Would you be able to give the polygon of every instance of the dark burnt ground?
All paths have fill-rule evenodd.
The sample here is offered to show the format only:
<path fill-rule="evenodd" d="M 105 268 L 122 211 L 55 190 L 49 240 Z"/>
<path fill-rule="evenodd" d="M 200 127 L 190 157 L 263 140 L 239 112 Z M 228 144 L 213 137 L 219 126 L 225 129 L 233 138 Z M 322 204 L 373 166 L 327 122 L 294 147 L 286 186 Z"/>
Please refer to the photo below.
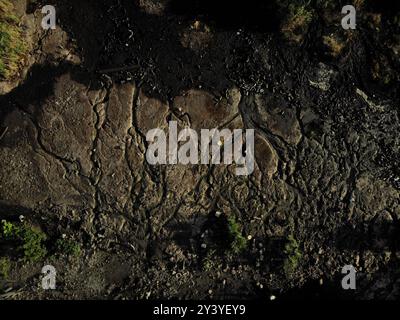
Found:
<path fill-rule="evenodd" d="M 236 86 L 240 92 L 240 115 L 246 128 L 256 128 L 275 150 L 278 166 L 271 183 L 260 184 L 253 178 L 238 182 L 219 177 L 214 171 L 206 175 L 207 190 L 194 189 L 194 199 L 199 200 L 202 191 L 213 203 L 200 220 L 200 232 L 193 237 L 192 224 L 173 217 L 161 226 L 152 224 L 150 209 L 141 210 L 152 198 L 147 182 L 143 184 L 134 204 L 135 216 L 128 210 L 115 209 L 112 215 L 128 217 L 132 231 L 127 234 L 107 236 L 99 217 L 106 206 L 115 207 L 97 187 L 91 174 L 89 183 L 96 189 L 95 224 L 91 230 L 83 219 L 71 222 L 68 216 L 58 217 L 58 208 L 35 209 L 49 218 L 41 226 L 53 238 L 65 230 L 72 230 L 91 254 L 97 257 L 96 249 L 113 254 L 114 258 L 105 258 L 100 268 L 118 270 L 116 278 L 124 280 L 114 285 L 112 278 L 105 289 L 57 292 L 53 297 L 112 298 L 145 298 L 148 292 L 159 298 L 267 298 L 272 293 L 288 299 L 314 299 L 393 298 L 399 296 L 398 279 L 400 242 L 399 237 L 400 143 L 398 135 L 400 127 L 399 44 L 399 25 L 393 22 L 399 11 L 399 4 L 383 1 L 378 4 L 367 2 L 359 13 L 356 31 L 344 31 L 340 26 L 340 6 L 323 9 L 313 2 L 315 17 L 306 29 L 299 32 L 303 39 L 298 42 L 285 38 L 280 31 L 285 21 L 285 0 L 280 6 L 274 1 L 248 1 L 240 5 L 225 1 L 168 1 L 161 13 L 149 10 L 156 1 L 106 0 L 45 1 L 57 7 L 58 23 L 74 43 L 81 58 L 79 66 L 61 61 L 48 63 L 44 60 L 33 66 L 25 82 L 9 94 L 0 98 L 2 119 L 18 107 L 30 115 L 37 127 L 39 109 L 30 110 L 31 105 L 41 105 L 56 93 L 52 84 L 59 76 L 69 73 L 74 81 L 92 90 L 107 90 L 104 102 L 109 102 L 110 87 L 134 82 L 147 96 L 172 104 L 175 97 L 195 87 L 220 97 Z M 236 216 L 245 234 L 254 234 L 246 251 L 238 256 L 225 255 L 228 237 L 226 220 L 215 219 L 215 212 L 222 211 L 225 215 L 226 205 Z M 289 275 L 283 269 L 285 258 L 284 249 L 288 235 L 294 235 L 303 253 L 299 269 Z M 340 290 L 340 266 L 353 262 L 360 270 L 359 290 L 354 294 Z M 338 56 L 332 56 L 324 42 L 325 37 L 333 35 L 346 43 Z M 166 189 L 167 170 L 149 171 L 152 179 Z M 2 211 L 14 211 L 13 218 L 30 211 L 23 207 L 1 204 Z M 174 255 L 166 249 L 171 241 L 186 255 L 183 260 L 173 260 Z M 242 183 L 248 191 L 248 197 L 236 199 L 233 190 Z M 70 277 L 61 283 L 64 288 L 74 287 L 76 278 Z M 161 211 L 168 198 L 163 198 L 156 208 Z M 3 147 L 13 146 L 9 139 L 1 142 Z M 373 15 L 381 14 L 378 28 Z M 74 164 L 59 158 L 66 168 Z M 44 294 L 26 292 L 28 298 Z M 105 241 L 95 237 L 104 231 Z M 33 287 L 36 279 L 33 275 L 28 282 Z M 95 279 L 91 285 L 96 288 L 101 281 Z M 178 213 L 183 201 L 176 205 Z M 29 10 L 36 11 L 37 3 Z M 122 259 L 123 268 L 117 268 Z M 276 126 L 267 123 L 272 119 Z"/>

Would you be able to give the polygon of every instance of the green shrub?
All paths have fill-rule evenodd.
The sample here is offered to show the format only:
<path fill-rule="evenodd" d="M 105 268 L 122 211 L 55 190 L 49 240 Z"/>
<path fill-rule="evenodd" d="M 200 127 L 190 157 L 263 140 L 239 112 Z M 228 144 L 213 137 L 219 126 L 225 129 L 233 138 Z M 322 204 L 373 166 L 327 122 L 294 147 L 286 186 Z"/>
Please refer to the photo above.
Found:
<path fill-rule="evenodd" d="M 43 243 L 47 238 L 45 234 L 39 230 L 34 228 L 25 226 L 23 232 L 22 238 L 23 242 L 22 248 L 24 253 L 24 258 L 26 261 L 30 261 L 34 262 L 38 261 L 42 259 L 47 255 L 47 251 Z"/>
<path fill-rule="evenodd" d="M 2 236 L 6 239 L 13 239 L 17 238 L 20 232 L 20 228 L 17 227 L 12 223 L 5 220 L 2 220 Z"/>
<path fill-rule="evenodd" d="M 42 259 L 46 256 L 47 252 L 46 248 L 44 243 L 47 238 L 46 234 L 40 230 L 34 227 L 27 224 L 21 224 L 21 225 L 4 220 L 2 220 L 1 235 L 5 240 L 14 241 L 18 243 L 18 251 L 23 253 L 24 259 L 26 261 L 36 262 Z"/>

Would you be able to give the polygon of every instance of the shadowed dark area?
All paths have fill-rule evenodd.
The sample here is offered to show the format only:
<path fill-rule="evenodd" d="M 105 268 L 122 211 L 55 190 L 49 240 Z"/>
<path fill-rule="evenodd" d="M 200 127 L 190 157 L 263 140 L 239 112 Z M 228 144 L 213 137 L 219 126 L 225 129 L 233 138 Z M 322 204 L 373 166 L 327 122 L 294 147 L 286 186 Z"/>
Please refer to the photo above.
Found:
<path fill-rule="evenodd" d="M 266 1 L 249 0 L 244 2 L 223 0 L 219 1 L 207 0 L 196 0 L 192 1 L 178 0 L 172 0 L 169 5 L 168 9 L 172 13 L 186 16 L 191 19 L 199 17 L 203 18 L 208 22 L 214 24 L 219 28 L 223 29 L 234 30 L 245 28 L 252 31 L 269 32 L 278 30 L 280 19 L 278 12 L 278 7 L 275 1 L 266 0 Z"/>

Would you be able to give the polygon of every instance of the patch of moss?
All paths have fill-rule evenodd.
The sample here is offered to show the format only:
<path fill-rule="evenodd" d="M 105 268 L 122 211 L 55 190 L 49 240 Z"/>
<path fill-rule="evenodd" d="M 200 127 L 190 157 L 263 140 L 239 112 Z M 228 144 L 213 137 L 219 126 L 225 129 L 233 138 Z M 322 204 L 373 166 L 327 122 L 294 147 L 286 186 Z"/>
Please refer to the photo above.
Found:
<path fill-rule="evenodd" d="M 20 26 L 20 22 L 18 18 L 14 13 L 14 5 L 8 0 L 0 0 L 0 78 L 5 79 L 9 79 L 16 75 L 27 49 L 23 37 L 23 32 Z"/>
<path fill-rule="evenodd" d="M 285 258 L 283 268 L 284 266 L 284 271 L 286 275 L 289 275 L 293 273 L 297 268 L 302 257 L 302 254 L 299 245 L 297 241 L 293 236 L 289 236 L 285 245 L 284 250 Z"/>
<path fill-rule="evenodd" d="M 228 228 L 229 236 L 231 244 L 231 249 L 233 253 L 237 254 L 241 252 L 245 249 L 247 245 L 247 241 L 245 237 L 242 235 L 240 226 L 234 217 L 229 217 L 227 221 L 228 223 Z"/>
<path fill-rule="evenodd" d="M 47 238 L 46 234 L 37 228 L 33 226 L 26 224 L 21 224 L 21 225 L 4 220 L 3 219 L 1 230 L 1 237 L 6 240 L 18 243 L 17 251 L 22 253 L 25 261 L 35 262 L 40 260 L 44 258 L 47 254 L 47 250 L 44 243 Z"/>

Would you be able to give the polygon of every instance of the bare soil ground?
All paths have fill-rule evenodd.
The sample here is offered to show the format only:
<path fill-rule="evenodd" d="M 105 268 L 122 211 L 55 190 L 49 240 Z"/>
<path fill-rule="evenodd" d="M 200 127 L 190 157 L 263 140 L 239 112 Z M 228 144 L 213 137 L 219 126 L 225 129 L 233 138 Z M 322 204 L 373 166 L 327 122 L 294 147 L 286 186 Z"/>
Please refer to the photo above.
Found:
<path fill-rule="evenodd" d="M 40 3 L 17 0 L 31 50 L 24 69 L 17 81 L 2 84 L 3 94 L 0 99 L 0 219 L 17 222 L 21 217 L 47 234 L 47 255 L 38 262 L 23 261 L 17 249 L 0 240 L 0 248 L 12 265 L 8 276 L 0 282 L 4 299 L 150 299 L 162 298 L 201 299 L 268 299 L 272 293 L 279 298 L 398 299 L 400 294 L 400 180 L 399 159 L 400 101 L 399 71 L 400 37 L 399 26 L 391 22 L 399 8 L 384 1 L 380 6 L 367 5 L 361 9 L 356 30 L 344 31 L 340 25 L 341 14 L 326 16 L 324 11 L 301 33 L 301 42 L 286 40 L 280 32 L 282 7 L 248 0 L 245 8 L 224 0 L 216 7 L 209 1 L 160 1 L 96 0 L 45 1 L 57 7 L 57 30 L 41 30 Z M 231 166 L 178 165 L 150 166 L 145 159 L 146 132 L 155 127 L 165 128 L 170 120 L 176 120 L 181 128 L 252 128 L 256 130 L 255 171 L 250 177 L 236 177 Z M 41 269 L 47 263 L 57 268 L 57 290 L 44 291 L 40 285 Z M 349 263 L 357 269 L 357 291 L 341 290 L 341 268 Z M 239 253 L 233 253 L 229 221 L 235 221 L 247 247 Z M 346 38 L 343 51 L 335 57 L 330 54 L 323 40 L 332 35 Z M 55 245 L 58 239 L 66 239 L 80 247 L 78 254 L 60 252 Z M 294 239 L 297 253 L 287 253 L 288 239 Z M 295 254 L 296 263 L 287 267 Z"/>

